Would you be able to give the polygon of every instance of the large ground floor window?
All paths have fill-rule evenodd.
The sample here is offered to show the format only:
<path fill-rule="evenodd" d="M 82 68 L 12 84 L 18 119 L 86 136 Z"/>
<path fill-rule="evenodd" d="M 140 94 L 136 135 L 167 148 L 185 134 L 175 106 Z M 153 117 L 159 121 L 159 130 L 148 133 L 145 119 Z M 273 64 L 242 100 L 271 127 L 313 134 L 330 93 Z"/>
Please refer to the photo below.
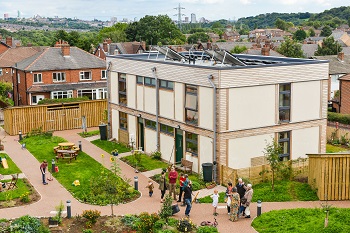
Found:
<path fill-rule="evenodd" d="M 198 156 L 198 136 L 199 135 L 195 134 L 189 132 L 186 132 L 186 152 L 189 152 L 193 154 L 191 155 Z"/>
<path fill-rule="evenodd" d="M 69 91 L 55 91 L 51 92 L 51 99 L 56 99 L 69 98 L 73 98 L 73 91 L 71 90 L 67 90 Z"/>
<path fill-rule="evenodd" d="M 102 99 L 106 99 L 107 97 L 107 88 L 100 88 L 96 89 L 81 89 L 77 91 L 78 95 L 78 97 L 82 97 L 86 96 L 91 100 Z"/>

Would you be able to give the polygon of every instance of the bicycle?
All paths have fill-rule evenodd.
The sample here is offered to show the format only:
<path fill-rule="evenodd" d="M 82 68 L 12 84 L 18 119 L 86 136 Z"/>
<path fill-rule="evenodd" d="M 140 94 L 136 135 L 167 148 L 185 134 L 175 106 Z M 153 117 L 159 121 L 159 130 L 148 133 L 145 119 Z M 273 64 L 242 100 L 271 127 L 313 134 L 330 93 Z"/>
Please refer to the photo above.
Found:
<path fill-rule="evenodd" d="M 211 226 L 216 228 L 218 225 L 217 219 L 215 218 L 214 217 L 214 222 L 209 221 L 205 221 L 201 222 L 201 224 L 199 225 L 204 226 Z"/>

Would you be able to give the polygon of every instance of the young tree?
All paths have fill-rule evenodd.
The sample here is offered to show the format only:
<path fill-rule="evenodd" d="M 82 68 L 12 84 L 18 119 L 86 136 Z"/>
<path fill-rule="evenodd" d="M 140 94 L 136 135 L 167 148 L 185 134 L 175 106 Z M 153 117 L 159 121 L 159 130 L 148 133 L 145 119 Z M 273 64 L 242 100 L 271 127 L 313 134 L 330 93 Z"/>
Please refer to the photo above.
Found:
<path fill-rule="evenodd" d="M 309 31 L 309 35 L 310 37 L 314 37 L 315 36 L 315 32 L 313 28 L 310 28 Z"/>
<path fill-rule="evenodd" d="M 283 153 L 282 148 L 274 139 L 271 143 L 267 143 L 266 147 L 264 151 L 264 154 L 270 166 L 272 173 L 272 191 L 274 191 L 274 185 L 275 175 L 279 168 L 281 163 L 279 155 Z"/>
<path fill-rule="evenodd" d="M 318 48 L 316 52 L 315 53 L 316 56 L 335 55 L 336 55 L 343 50 L 340 44 L 337 41 L 336 42 L 332 36 L 330 37 L 326 37 L 328 38 L 323 39 L 322 46 L 318 46 Z"/>
<path fill-rule="evenodd" d="M 303 58 L 304 56 L 303 52 L 301 48 L 301 44 L 298 43 L 294 41 L 288 37 L 285 37 L 285 40 L 280 46 L 277 50 L 277 52 L 278 52 L 285 56 L 290 57 L 299 58 Z"/>
<path fill-rule="evenodd" d="M 332 34 L 332 28 L 331 30 L 330 26 L 326 25 L 327 26 L 324 26 L 320 34 L 320 36 L 328 37 L 329 36 Z"/>
<path fill-rule="evenodd" d="M 165 197 L 165 200 L 162 206 L 160 211 L 159 212 L 159 217 L 163 219 L 168 223 L 168 219 L 172 216 L 172 198 L 171 196 L 167 194 Z"/>

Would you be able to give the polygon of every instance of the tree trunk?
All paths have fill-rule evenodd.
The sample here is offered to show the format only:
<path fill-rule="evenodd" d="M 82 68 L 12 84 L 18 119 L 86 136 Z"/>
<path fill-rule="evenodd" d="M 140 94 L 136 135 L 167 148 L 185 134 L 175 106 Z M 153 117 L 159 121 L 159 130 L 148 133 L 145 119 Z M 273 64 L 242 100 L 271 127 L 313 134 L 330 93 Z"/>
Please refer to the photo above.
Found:
<path fill-rule="evenodd" d="M 274 191 L 274 170 L 272 170 L 272 191 Z"/>

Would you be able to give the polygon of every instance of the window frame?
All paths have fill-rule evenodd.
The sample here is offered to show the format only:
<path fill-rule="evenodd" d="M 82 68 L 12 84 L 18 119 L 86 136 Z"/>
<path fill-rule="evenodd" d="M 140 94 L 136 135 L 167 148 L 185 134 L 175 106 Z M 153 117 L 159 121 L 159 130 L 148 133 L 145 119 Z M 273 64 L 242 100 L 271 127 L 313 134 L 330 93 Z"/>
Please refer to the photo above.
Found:
<path fill-rule="evenodd" d="M 155 78 L 148 77 L 144 77 L 144 84 L 145 86 L 154 87 L 156 86 L 156 82 Z M 145 80 L 150 80 L 150 82 L 149 83 Z"/>
<path fill-rule="evenodd" d="M 290 160 L 290 147 L 291 131 L 283 131 L 278 133 L 278 143 L 281 148 L 281 149 L 283 153 L 281 154 L 279 154 L 280 160 L 282 161 L 286 160 L 283 158 L 287 158 L 287 160 Z M 284 153 L 285 146 L 284 148 L 284 143 L 287 143 L 287 153 Z M 287 137 L 284 136 L 286 135 Z M 280 137 L 283 136 L 282 138 Z"/>
<path fill-rule="evenodd" d="M 79 73 L 79 77 L 80 81 L 91 80 L 92 80 L 92 72 L 90 71 L 80 71 Z M 89 73 L 89 78 L 85 78 L 85 73 Z"/>
<path fill-rule="evenodd" d="M 153 130 L 156 130 L 156 125 L 157 123 L 156 122 L 151 120 L 145 119 L 145 127 Z"/>
<path fill-rule="evenodd" d="M 119 129 L 127 131 L 128 129 L 128 114 L 123 112 L 119 111 Z M 123 125 L 122 123 L 123 121 Z"/>
<path fill-rule="evenodd" d="M 185 151 L 192 154 L 194 156 L 198 157 L 198 136 L 200 135 L 189 132 L 185 132 L 185 144 L 186 146 Z M 190 150 L 188 148 L 188 143 L 190 143 L 196 145 L 196 151 Z M 191 138 L 187 137 L 190 135 L 195 135 L 196 137 L 196 139 Z"/>
<path fill-rule="evenodd" d="M 198 86 L 185 84 L 185 119 L 186 123 L 188 123 L 194 125 L 198 125 L 199 117 L 198 112 L 199 114 L 198 107 Z M 195 99 L 196 103 L 195 104 L 196 106 L 194 107 L 188 105 L 190 105 L 187 100 L 188 100 L 189 96 L 193 96 L 197 99 Z M 189 118 L 189 112 L 194 112 L 194 116 L 192 120 L 188 120 Z M 194 117 L 197 116 L 196 118 Z"/>
<path fill-rule="evenodd" d="M 33 83 L 43 83 L 42 78 L 42 73 L 33 73 Z M 41 79 L 40 80 L 40 81 L 37 80 Z"/>
<path fill-rule="evenodd" d="M 101 79 L 107 79 L 107 70 L 101 70 Z"/>
<path fill-rule="evenodd" d="M 118 73 L 118 101 L 120 105 L 127 106 L 127 90 L 126 83 L 127 85 L 126 80 L 126 74 L 124 73 Z M 122 83 L 125 88 L 122 91 L 121 89 L 121 85 Z M 121 96 L 125 96 L 124 101 L 121 101 Z"/>
<path fill-rule="evenodd" d="M 287 123 L 291 121 L 291 99 L 292 87 L 291 83 L 282 83 L 284 84 L 279 84 L 279 94 L 278 98 L 279 98 L 278 104 L 279 108 L 279 122 L 282 123 Z M 284 105 L 285 102 L 284 97 L 286 97 L 289 96 L 288 105 Z M 288 113 L 288 117 L 282 117 L 282 113 L 284 112 L 286 112 Z M 285 86 L 289 86 L 289 90 L 281 90 L 282 86 L 283 88 Z M 281 100 L 282 102 L 283 105 L 281 105 Z M 283 99 L 280 98 L 282 97 Z"/>
<path fill-rule="evenodd" d="M 52 74 L 52 78 L 53 82 L 66 82 L 66 77 L 65 72 L 53 72 Z M 62 80 L 57 80 L 57 76 L 55 81 L 54 76 L 55 75 L 56 75 L 56 77 L 59 73 L 60 78 L 58 78 Z M 62 78 L 63 75 L 63 80 Z"/>
<path fill-rule="evenodd" d="M 0 76 L 4 75 L 3 74 L 3 70 L 4 69 L 0 68 Z"/>
<path fill-rule="evenodd" d="M 53 99 L 58 99 L 69 98 L 73 98 L 73 90 L 68 90 L 66 91 L 54 91 L 50 93 L 50 98 Z M 63 96 L 60 98 L 53 98 L 56 96 Z M 65 95 L 67 95 L 67 97 L 62 97 Z"/>
<path fill-rule="evenodd" d="M 174 88 L 174 83 L 173 81 L 163 80 L 159 80 L 159 87 L 160 89 L 173 90 Z M 165 82 L 165 85 L 162 85 L 162 82 Z"/>
<path fill-rule="evenodd" d="M 137 76 L 136 79 L 136 83 L 140 85 L 143 85 L 144 83 L 144 77 L 142 76 Z M 142 81 L 139 81 L 139 79 L 142 79 Z"/>
<path fill-rule="evenodd" d="M 160 132 L 168 135 L 173 136 L 175 131 L 174 129 L 175 128 L 164 124 L 160 124 Z"/>

